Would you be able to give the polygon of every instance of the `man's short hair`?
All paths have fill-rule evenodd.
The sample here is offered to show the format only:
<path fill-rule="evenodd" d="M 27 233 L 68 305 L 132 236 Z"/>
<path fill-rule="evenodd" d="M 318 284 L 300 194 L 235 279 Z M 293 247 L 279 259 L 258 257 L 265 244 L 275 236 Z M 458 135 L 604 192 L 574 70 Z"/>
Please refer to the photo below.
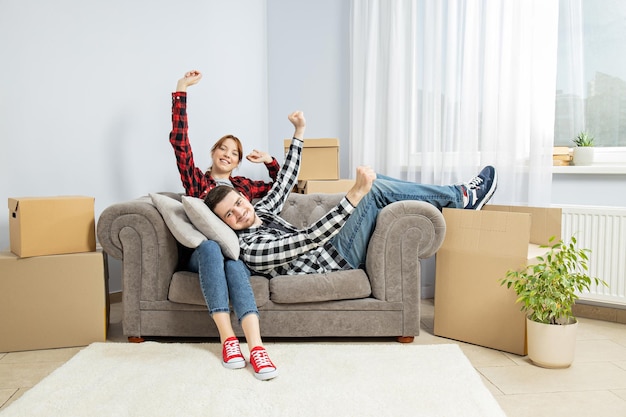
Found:
<path fill-rule="evenodd" d="M 210 191 L 207 195 L 204 200 L 205 203 L 213 212 L 216 206 L 216 205 L 220 203 L 230 192 L 234 192 L 241 195 L 239 191 L 232 187 L 227 185 L 219 185 Z"/>

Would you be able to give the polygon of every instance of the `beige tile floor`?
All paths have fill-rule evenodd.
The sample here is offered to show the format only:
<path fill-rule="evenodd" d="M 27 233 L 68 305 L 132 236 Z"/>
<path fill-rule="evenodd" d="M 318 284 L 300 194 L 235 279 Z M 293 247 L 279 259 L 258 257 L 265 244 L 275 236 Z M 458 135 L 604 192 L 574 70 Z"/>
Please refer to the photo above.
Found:
<path fill-rule="evenodd" d="M 509 417 L 526 416 L 574 417 L 581 416 L 626 417 L 626 324 L 582 318 L 580 319 L 575 362 L 570 368 L 558 370 L 543 369 L 530 364 L 527 358 L 473 345 L 433 336 L 434 312 L 433 300 L 422 300 L 422 317 L 421 334 L 413 342 L 420 344 L 458 343 L 471 362 L 481 375 L 484 382 Z M 0 411 L 51 372 L 69 360 L 81 347 L 24 352 L 0 353 Z M 115 342 L 126 342 L 121 326 L 121 303 L 114 303 L 111 307 L 111 321 L 108 340 Z M 391 339 L 382 343 L 397 343 Z"/>

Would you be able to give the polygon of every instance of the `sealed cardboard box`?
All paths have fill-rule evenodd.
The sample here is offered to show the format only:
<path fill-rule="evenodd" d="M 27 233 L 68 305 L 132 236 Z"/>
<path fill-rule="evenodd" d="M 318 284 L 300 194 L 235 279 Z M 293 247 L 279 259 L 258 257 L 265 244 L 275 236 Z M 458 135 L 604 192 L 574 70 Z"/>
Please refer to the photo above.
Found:
<path fill-rule="evenodd" d="M 5 352 L 78 346 L 84 346 L 94 342 L 106 341 L 107 318 L 106 291 L 106 278 L 103 252 L 99 250 L 94 252 L 21 258 L 10 252 L 0 252 L 0 352 Z"/>
<path fill-rule="evenodd" d="M 302 194 L 327 193 L 346 193 L 354 184 L 356 180 L 350 179 L 340 179 L 338 180 L 313 180 L 299 181 L 298 186 L 298 192 Z"/>
<path fill-rule="evenodd" d="M 8 199 L 9 215 L 10 246 L 13 253 L 21 257 L 25 257 L 95 251 L 95 235 L 94 198 L 83 196 L 59 196 L 55 197 L 25 197 Z"/>
<path fill-rule="evenodd" d="M 301 165 L 298 180 L 339 180 L 339 140 L 335 138 L 325 138 L 323 139 L 304 139 Z M 291 143 L 291 139 L 284 141 L 284 148 L 286 154 Z"/>
<path fill-rule="evenodd" d="M 549 244 L 550 237 L 561 238 L 561 209 L 532 207 L 487 205 L 480 211 L 457 209 L 444 209 L 443 213 L 446 223 L 446 237 L 436 256 L 434 327 L 435 335 L 522 355 L 526 355 L 526 327 L 525 316 L 516 302 L 517 296 L 513 290 L 500 285 L 500 279 L 504 278 L 508 270 L 521 268 L 536 261 L 537 256 L 545 254 L 547 250 L 538 246 Z"/>

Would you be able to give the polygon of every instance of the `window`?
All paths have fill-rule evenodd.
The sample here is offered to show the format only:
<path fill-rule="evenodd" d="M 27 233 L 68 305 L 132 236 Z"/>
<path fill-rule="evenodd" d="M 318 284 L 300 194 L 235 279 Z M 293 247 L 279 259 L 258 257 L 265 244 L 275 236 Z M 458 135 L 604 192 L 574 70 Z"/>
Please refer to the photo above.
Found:
<path fill-rule="evenodd" d="M 626 3 L 622 0 L 560 0 L 557 87 L 555 109 L 555 146 L 573 146 L 572 139 L 584 130 L 595 138 L 595 146 L 608 147 L 626 147 L 626 58 L 623 53 L 623 44 L 626 37 Z"/>

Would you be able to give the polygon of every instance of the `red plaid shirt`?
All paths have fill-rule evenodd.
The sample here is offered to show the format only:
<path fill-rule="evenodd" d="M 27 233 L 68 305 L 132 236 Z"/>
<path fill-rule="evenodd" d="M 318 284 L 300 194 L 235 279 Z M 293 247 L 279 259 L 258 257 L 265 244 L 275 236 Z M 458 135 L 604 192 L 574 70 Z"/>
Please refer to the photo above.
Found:
<path fill-rule="evenodd" d="M 174 149 L 182 182 L 187 195 L 204 199 L 210 190 L 216 187 L 216 182 L 209 174 L 196 167 L 188 137 L 188 127 L 186 107 L 186 92 L 173 92 L 172 97 L 172 130 L 170 134 L 170 142 Z M 272 183 L 240 176 L 230 176 L 230 180 L 234 187 L 250 200 L 263 197 L 270 190 Z M 266 164 L 270 178 L 275 181 L 280 168 L 276 159 L 272 157 L 272 162 Z"/>

